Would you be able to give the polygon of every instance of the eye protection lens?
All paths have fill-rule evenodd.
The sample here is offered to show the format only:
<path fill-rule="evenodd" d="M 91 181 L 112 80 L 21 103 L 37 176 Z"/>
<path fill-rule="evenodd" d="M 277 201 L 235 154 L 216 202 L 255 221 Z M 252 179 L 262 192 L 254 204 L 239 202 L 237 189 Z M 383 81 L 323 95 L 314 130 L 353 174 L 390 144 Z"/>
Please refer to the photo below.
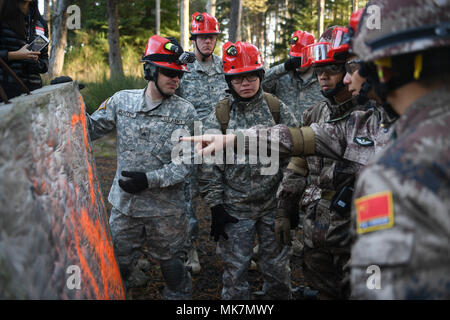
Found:
<path fill-rule="evenodd" d="M 356 59 L 351 61 L 350 61 L 345 64 L 345 68 L 346 72 L 350 74 L 351 75 L 360 68 L 361 64 L 361 60 L 360 59 Z"/>
<path fill-rule="evenodd" d="M 248 82 L 253 82 L 257 80 L 258 78 L 258 76 L 256 75 L 247 75 L 245 76 L 236 76 L 232 78 L 231 83 L 236 84 L 241 84 L 243 82 L 244 78 L 247 79 Z"/>
<path fill-rule="evenodd" d="M 325 73 L 329 75 L 336 75 L 343 71 L 344 71 L 344 69 L 343 65 L 331 64 L 333 65 L 319 66 L 315 66 L 314 69 L 316 75 L 320 75 L 323 73 Z"/>
<path fill-rule="evenodd" d="M 173 70 L 164 68 L 159 68 L 159 72 L 165 76 L 171 78 L 178 77 L 180 80 L 183 76 L 184 74 L 185 73 L 177 70 Z"/>

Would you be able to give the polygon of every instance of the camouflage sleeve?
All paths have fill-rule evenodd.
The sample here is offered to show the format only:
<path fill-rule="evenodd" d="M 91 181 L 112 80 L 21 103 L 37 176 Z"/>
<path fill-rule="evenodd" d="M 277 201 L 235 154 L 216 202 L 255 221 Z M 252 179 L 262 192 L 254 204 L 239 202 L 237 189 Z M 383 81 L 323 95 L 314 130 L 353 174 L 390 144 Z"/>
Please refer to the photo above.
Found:
<path fill-rule="evenodd" d="M 179 183 L 183 181 L 190 172 L 193 163 L 194 153 L 192 146 L 190 146 L 188 159 L 183 155 L 180 147 L 180 154 L 178 155 L 183 156 L 182 161 L 176 161 L 173 159 L 167 164 L 166 164 L 160 169 L 149 172 L 146 173 L 148 183 L 150 188 L 163 188 L 171 186 Z M 187 126 L 189 130 L 189 134 L 192 135 L 193 133 L 194 121 L 196 117 L 196 113 L 187 122 Z M 165 143 L 170 143 L 171 147 L 170 150 L 174 150 L 176 146 L 174 141 L 168 141 Z M 186 142 L 176 142 L 180 146 L 185 145 L 186 147 Z"/>
<path fill-rule="evenodd" d="M 278 208 L 282 208 L 288 210 L 294 205 L 299 203 L 302 194 L 305 188 L 306 184 L 307 166 L 303 167 L 304 168 L 296 167 L 296 169 L 287 168 L 283 169 L 283 178 L 279 186 L 277 193 L 278 204 Z M 293 160 L 299 159 L 303 160 L 306 166 L 306 161 L 300 158 L 292 158 L 290 166 Z"/>
<path fill-rule="evenodd" d="M 319 124 L 315 123 L 311 124 L 311 129 L 313 130 L 314 134 L 315 154 L 325 157 L 334 159 L 338 160 L 341 159 L 346 149 L 347 144 L 345 130 L 345 126 L 343 122 L 339 123 L 340 124 L 324 123 Z"/>
<path fill-rule="evenodd" d="M 95 112 L 91 115 L 87 114 L 88 124 L 88 128 L 91 140 L 95 140 L 101 137 L 115 129 L 116 125 L 116 105 L 115 107 L 116 94 L 103 102 Z"/>
<path fill-rule="evenodd" d="M 276 85 L 279 78 L 284 75 L 288 73 L 287 72 L 284 67 L 284 64 L 279 64 L 269 69 L 265 74 L 264 79 L 262 83 L 263 90 L 270 93 L 274 94 L 276 90 Z"/>
<path fill-rule="evenodd" d="M 224 194 L 223 180 L 224 164 L 210 164 L 204 163 L 200 166 L 199 175 L 199 185 L 200 193 L 210 208 L 223 203 L 223 192 Z M 221 128 L 216 116 L 215 112 L 212 112 L 204 122 L 204 130 L 217 130 L 216 134 L 221 134 Z"/>
<path fill-rule="evenodd" d="M 288 157 L 292 155 L 294 148 L 294 144 L 291 133 L 291 128 L 284 124 L 280 124 L 273 127 L 268 128 L 261 125 L 255 126 L 245 130 L 241 133 L 243 137 L 248 136 L 255 136 L 259 139 L 265 139 L 267 142 L 267 147 L 271 149 L 272 152 L 277 150 L 280 157 Z M 248 142 L 246 138 L 246 145 L 245 147 L 248 152 L 249 149 Z M 237 133 L 238 139 L 240 138 L 239 130 Z"/>
<path fill-rule="evenodd" d="M 298 127 L 300 124 L 299 119 L 297 119 L 295 115 L 289 109 L 286 105 L 286 104 L 281 101 L 280 102 L 280 123 L 286 125 L 290 127 Z"/>

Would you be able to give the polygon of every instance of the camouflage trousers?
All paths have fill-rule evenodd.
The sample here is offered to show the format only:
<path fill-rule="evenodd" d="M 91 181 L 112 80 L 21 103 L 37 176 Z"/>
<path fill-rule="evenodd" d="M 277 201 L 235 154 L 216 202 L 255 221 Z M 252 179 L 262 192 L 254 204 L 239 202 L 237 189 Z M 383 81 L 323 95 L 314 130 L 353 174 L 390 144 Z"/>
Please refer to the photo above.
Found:
<path fill-rule="evenodd" d="M 344 217 L 330 208 L 330 200 L 321 199 L 307 206 L 303 225 L 304 243 L 304 257 L 303 268 L 305 280 L 312 288 L 318 290 L 321 298 L 330 299 L 347 299 L 349 296 L 349 269 L 347 265 L 350 258 L 350 242 L 348 242 L 350 222 L 350 216 Z"/>
<path fill-rule="evenodd" d="M 186 214 L 188 218 L 189 222 L 189 234 L 192 241 L 197 239 L 199 231 L 198 219 L 196 215 L 197 207 L 198 209 L 200 198 L 199 200 L 200 192 L 199 194 L 198 175 L 198 167 L 193 165 L 190 175 L 186 178 L 184 186 L 185 197 L 186 201 L 185 206 Z"/>
<path fill-rule="evenodd" d="M 161 263 L 178 257 L 184 263 L 187 259 L 187 252 L 191 245 L 188 235 L 188 222 L 185 215 L 178 215 L 163 217 L 134 217 L 126 215 L 113 208 L 111 212 L 109 223 L 116 257 L 118 261 L 122 276 L 127 286 L 132 286 L 130 277 L 136 267 L 138 258 L 144 255 L 148 255 Z M 170 290 L 167 286 L 164 290 L 164 299 L 191 299 L 192 295 L 192 283 L 190 274 L 185 269 L 183 273 L 183 278 L 180 282 L 179 290 Z"/>
<path fill-rule="evenodd" d="M 291 299 L 290 270 L 289 266 L 291 251 L 287 245 L 281 252 L 278 251 L 274 232 L 274 221 L 275 211 L 260 218 L 256 219 L 240 219 L 238 223 L 225 225 L 225 231 L 229 237 L 227 241 L 221 237 L 218 243 L 217 250 L 217 254 L 221 257 L 224 267 L 223 280 L 222 299 L 227 300 L 250 300 L 250 290 L 247 275 L 253 254 L 253 249 L 256 235 L 258 235 L 259 246 L 258 255 L 258 265 L 263 276 L 264 282 L 263 286 L 264 298 L 271 299 Z"/>

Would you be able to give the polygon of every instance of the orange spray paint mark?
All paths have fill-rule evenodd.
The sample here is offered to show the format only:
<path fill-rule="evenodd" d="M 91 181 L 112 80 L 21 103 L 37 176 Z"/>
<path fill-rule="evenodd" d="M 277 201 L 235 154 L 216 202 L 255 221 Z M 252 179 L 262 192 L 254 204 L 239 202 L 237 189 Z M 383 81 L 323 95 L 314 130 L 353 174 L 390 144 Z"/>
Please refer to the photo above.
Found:
<path fill-rule="evenodd" d="M 76 229 L 76 238 L 77 252 L 79 256 L 82 269 L 86 272 L 91 283 L 92 283 L 98 299 L 110 299 L 110 292 L 112 291 L 116 297 L 124 297 L 124 293 L 121 281 L 121 277 L 119 269 L 115 259 L 114 250 L 112 245 L 105 231 L 102 227 L 99 221 L 92 221 L 89 216 L 87 209 L 83 208 L 81 212 L 81 216 L 76 221 L 72 218 L 73 225 Z M 79 237 L 82 235 L 87 241 L 87 245 L 83 246 L 94 250 L 96 254 L 92 255 L 97 258 L 98 266 L 100 271 L 103 287 L 103 293 L 99 290 L 92 273 L 91 269 L 84 256 L 79 244 Z"/>

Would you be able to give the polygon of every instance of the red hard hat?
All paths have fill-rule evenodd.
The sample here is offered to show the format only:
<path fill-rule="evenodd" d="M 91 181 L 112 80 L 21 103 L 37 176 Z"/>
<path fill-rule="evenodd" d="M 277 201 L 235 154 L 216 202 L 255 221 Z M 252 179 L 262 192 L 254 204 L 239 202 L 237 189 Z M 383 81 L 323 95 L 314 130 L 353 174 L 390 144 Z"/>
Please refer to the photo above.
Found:
<path fill-rule="evenodd" d="M 203 13 L 195 12 L 192 16 L 191 30 L 190 31 L 191 35 L 199 35 L 218 34 L 220 33 L 219 24 L 216 18 L 212 16 L 205 12 Z"/>
<path fill-rule="evenodd" d="M 299 30 L 294 33 L 293 34 L 291 38 L 291 43 L 290 47 L 289 54 L 292 57 L 301 57 L 302 55 L 302 49 L 308 45 L 315 43 L 315 39 L 314 35 L 304 31 Z"/>
<path fill-rule="evenodd" d="M 169 39 L 162 37 L 158 35 L 153 35 L 149 39 L 141 62 L 147 62 L 152 63 L 160 67 L 182 71 L 189 72 L 185 64 L 181 64 L 176 62 L 179 56 L 184 50 L 178 44 L 172 43 Z"/>
<path fill-rule="evenodd" d="M 356 35 L 358 31 L 358 26 L 362 16 L 364 10 L 365 9 L 361 8 L 351 14 L 351 16 L 349 24 L 349 29 L 350 27 L 353 31 L 353 36 L 357 36 Z"/>
<path fill-rule="evenodd" d="M 233 43 L 228 41 L 228 42 L 224 44 L 222 48 L 223 56 L 223 69 L 224 73 L 229 75 L 240 74 L 250 72 L 257 70 L 263 69 L 264 67 L 262 59 L 261 54 L 257 47 L 249 43 L 239 41 L 233 44 Z"/>
<path fill-rule="evenodd" d="M 335 27 L 332 32 L 332 38 L 330 44 L 329 53 L 329 57 L 334 59 L 337 60 L 345 60 L 345 56 L 339 57 L 340 54 L 344 54 L 348 53 L 350 46 L 349 47 L 348 36 L 348 28 L 338 26 L 340 27 Z"/>

